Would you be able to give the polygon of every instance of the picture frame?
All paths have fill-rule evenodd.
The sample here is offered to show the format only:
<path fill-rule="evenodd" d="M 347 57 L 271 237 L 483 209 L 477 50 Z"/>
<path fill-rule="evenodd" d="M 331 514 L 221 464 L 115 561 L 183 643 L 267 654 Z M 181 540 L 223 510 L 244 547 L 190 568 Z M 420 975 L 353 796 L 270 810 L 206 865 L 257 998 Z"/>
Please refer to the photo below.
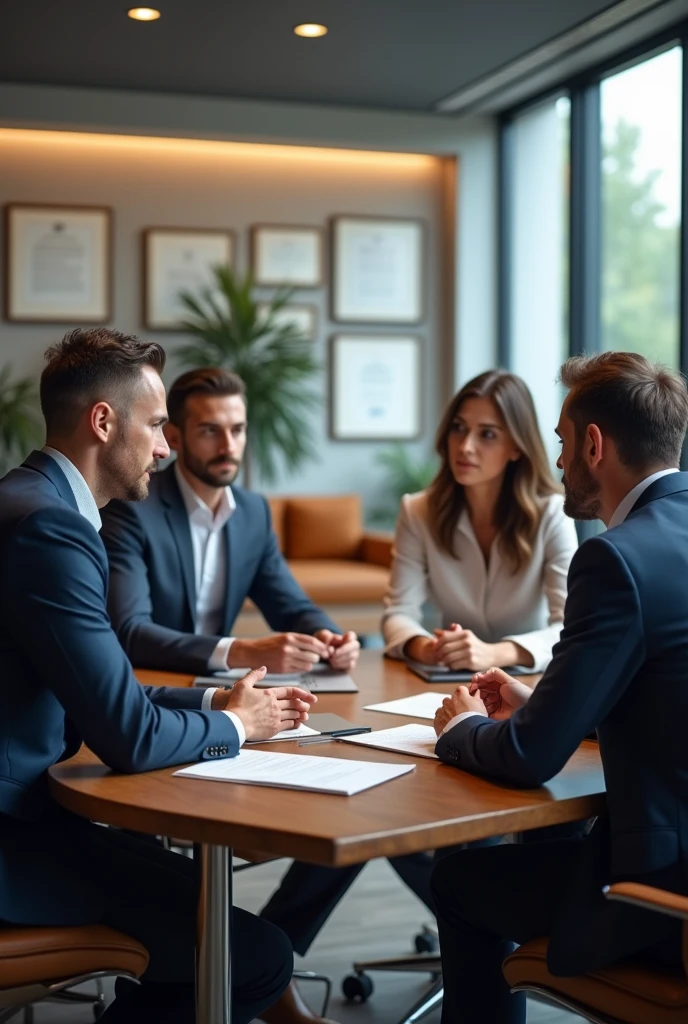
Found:
<path fill-rule="evenodd" d="M 288 303 L 275 313 L 275 320 L 278 325 L 294 322 L 306 339 L 310 341 L 316 341 L 317 309 L 314 304 Z M 259 302 L 258 307 L 259 315 L 266 316 L 270 306 L 270 302 Z"/>
<path fill-rule="evenodd" d="M 142 267 L 142 322 L 147 330 L 180 330 L 182 322 L 188 315 L 179 298 L 181 291 L 199 292 L 213 283 L 212 269 L 219 264 L 233 266 L 236 248 L 234 232 L 228 229 L 219 229 L 164 227 L 148 227 L 142 233 L 143 258 Z"/>
<path fill-rule="evenodd" d="M 109 207 L 42 203 L 7 203 L 4 209 L 5 232 L 4 261 L 4 316 L 7 321 L 23 323 L 104 324 L 111 319 L 112 301 L 112 212 Z"/>
<path fill-rule="evenodd" d="M 425 307 L 424 280 L 425 224 L 420 219 L 359 215 L 342 215 L 331 218 L 332 272 L 331 312 L 333 321 L 345 323 L 415 325 L 422 321 Z"/>
<path fill-rule="evenodd" d="M 340 334 L 331 338 L 329 405 L 331 439 L 341 441 L 396 441 L 417 439 L 422 433 L 422 345 L 420 337 L 409 335 L 370 335 Z"/>
<path fill-rule="evenodd" d="M 251 227 L 251 266 L 255 284 L 259 286 L 270 286 L 300 288 L 317 288 L 324 284 L 325 241 L 323 228 L 318 226 L 295 225 L 256 224 Z"/>

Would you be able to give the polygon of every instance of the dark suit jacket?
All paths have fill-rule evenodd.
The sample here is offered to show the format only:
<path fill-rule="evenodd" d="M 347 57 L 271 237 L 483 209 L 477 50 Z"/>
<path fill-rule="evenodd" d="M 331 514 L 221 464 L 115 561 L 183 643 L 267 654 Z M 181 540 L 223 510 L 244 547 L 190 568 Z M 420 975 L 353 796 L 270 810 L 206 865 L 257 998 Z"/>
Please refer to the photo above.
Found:
<path fill-rule="evenodd" d="M 677 889 L 685 889 L 688 876 L 688 528 L 688 474 L 680 473 L 660 478 L 642 494 L 624 523 L 582 544 L 570 565 L 564 624 L 551 664 L 526 705 L 500 724 L 478 716 L 465 719 L 437 741 L 439 758 L 463 769 L 527 787 L 539 787 L 560 771 L 583 739 L 596 728 L 605 772 L 610 831 L 597 829 L 591 869 L 601 880 L 639 878 L 667 871 Z M 553 938 L 552 954 L 559 967 L 571 961 Z M 569 901 L 575 917 L 575 898 Z"/>
<path fill-rule="evenodd" d="M 237 732 L 227 715 L 200 711 L 202 693 L 191 689 L 142 687 L 135 679 L 129 662 L 111 626 L 106 607 L 109 562 L 97 531 L 79 512 L 71 489 L 59 465 L 48 455 L 35 451 L 23 464 L 0 480 L 0 919 L 32 922 L 35 911 L 35 856 L 44 856 L 46 872 L 52 871 L 52 852 L 41 840 L 41 826 L 59 814 L 48 793 L 46 771 L 52 764 L 74 754 L 83 740 L 108 765 L 118 772 L 136 772 L 237 753 Z M 39 921 L 64 920 L 80 902 L 80 882 L 77 876 L 60 877 L 58 872 L 42 897 Z"/>
<path fill-rule="evenodd" d="M 196 599 L 192 542 L 187 510 L 176 480 L 173 465 L 152 477 L 147 501 L 132 503 L 113 501 L 103 511 L 102 535 L 110 563 L 109 610 L 121 643 L 135 666 L 200 674 L 208 669 L 208 661 L 221 637 L 195 635 Z M 233 486 L 236 508 L 225 527 L 227 559 L 227 590 L 221 636 L 231 635 L 232 626 L 247 595 L 257 605 L 272 629 L 279 632 L 292 631 L 310 634 L 322 628 L 340 632 L 332 620 L 307 597 L 292 575 L 278 548 L 267 503 L 261 495 Z"/>

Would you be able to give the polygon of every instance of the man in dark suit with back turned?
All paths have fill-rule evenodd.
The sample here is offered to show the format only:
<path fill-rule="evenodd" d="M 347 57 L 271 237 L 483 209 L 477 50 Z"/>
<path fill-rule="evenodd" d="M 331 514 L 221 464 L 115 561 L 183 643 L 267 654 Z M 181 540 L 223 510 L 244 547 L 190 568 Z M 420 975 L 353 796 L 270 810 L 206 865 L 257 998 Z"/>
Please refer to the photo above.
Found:
<path fill-rule="evenodd" d="M 688 893 L 688 474 L 677 472 L 688 416 L 688 398 L 683 378 L 634 354 L 615 352 L 569 360 L 560 379 L 569 390 L 558 424 L 567 514 L 579 519 L 602 519 L 609 531 L 585 542 L 571 561 L 563 632 L 548 669 L 534 692 L 496 668 L 482 674 L 443 702 L 435 720 L 438 757 L 455 767 L 528 788 L 542 785 L 558 773 L 588 733 L 597 729 L 607 788 L 608 819 L 598 820 L 587 838 L 465 851 L 438 864 L 432 879 L 439 926 L 445 988 L 443 1024 L 524 1024 L 525 996 L 510 994 L 500 968 L 513 943 L 549 935 L 549 969 L 560 976 L 583 973 L 638 952 L 661 963 L 680 963 L 680 923 L 674 919 L 605 900 L 601 888 L 613 880 L 632 880 Z"/>
<path fill-rule="evenodd" d="M 360 645 L 354 632 L 342 632 L 301 590 L 278 549 L 267 503 L 263 497 L 232 484 L 239 469 L 246 444 L 247 409 L 244 382 L 235 374 L 219 367 L 186 372 L 172 384 L 167 396 L 170 417 L 165 436 L 177 454 L 176 462 L 152 480 L 148 500 L 138 504 L 113 501 L 103 513 L 103 538 L 111 565 L 109 609 L 121 642 L 135 666 L 200 674 L 220 669 L 266 665 L 270 672 L 303 672 L 322 658 L 343 672 L 355 667 Z M 231 628 L 247 596 L 253 600 L 276 633 L 257 639 L 231 638 Z"/>
<path fill-rule="evenodd" d="M 156 461 L 170 454 L 161 429 L 166 420 L 165 393 L 160 377 L 165 357 L 161 346 L 104 329 L 76 330 L 47 352 L 48 363 L 41 378 L 41 402 L 47 429 L 47 446 L 0 480 L 0 923 L 34 925 L 109 924 L 142 941 L 151 957 L 140 986 L 121 979 L 103 1022 L 193 1024 L 196 887 L 193 864 L 146 841 L 89 823 L 62 810 L 50 799 L 46 778 L 49 766 L 75 753 L 82 740 L 116 772 L 137 772 L 236 754 L 245 738 L 265 738 L 306 718 L 311 695 L 292 687 L 269 691 L 253 688 L 266 670 L 253 671 L 230 692 L 218 690 L 208 698 L 198 691 L 139 686 L 105 610 L 109 564 L 99 535 L 99 509 L 113 497 L 133 501 L 145 498 Z M 234 1020 L 248 1022 L 282 996 L 291 976 L 292 956 L 287 939 L 275 926 L 235 909 Z"/>

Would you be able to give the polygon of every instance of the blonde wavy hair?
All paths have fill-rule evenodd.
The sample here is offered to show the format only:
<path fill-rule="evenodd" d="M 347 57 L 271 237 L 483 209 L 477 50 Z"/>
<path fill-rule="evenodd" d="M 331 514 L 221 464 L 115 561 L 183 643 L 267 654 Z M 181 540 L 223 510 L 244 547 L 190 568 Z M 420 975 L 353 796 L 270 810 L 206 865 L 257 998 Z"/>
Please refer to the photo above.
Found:
<path fill-rule="evenodd" d="M 441 461 L 440 468 L 428 491 L 431 532 L 439 548 L 456 558 L 454 543 L 456 524 L 466 504 L 464 487 L 456 482 L 449 463 L 448 442 L 453 423 L 464 401 L 471 398 L 488 398 L 493 402 L 522 457 L 507 464 L 495 514 L 501 552 L 511 563 L 515 573 L 530 559 L 547 498 L 562 491 L 551 472 L 539 428 L 534 404 L 528 387 L 521 378 L 507 371 L 498 369 L 485 372 L 466 383 L 450 402 L 437 431 L 435 446 Z"/>

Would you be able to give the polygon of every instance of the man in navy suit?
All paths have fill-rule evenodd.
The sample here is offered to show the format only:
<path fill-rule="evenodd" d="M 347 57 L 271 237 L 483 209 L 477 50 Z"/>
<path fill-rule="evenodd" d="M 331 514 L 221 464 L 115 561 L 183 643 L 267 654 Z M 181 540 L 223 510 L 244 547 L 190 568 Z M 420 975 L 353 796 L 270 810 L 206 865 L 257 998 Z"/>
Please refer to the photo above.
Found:
<path fill-rule="evenodd" d="M 104 922 L 141 940 L 151 955 L 141 986 L 119 980 L 116 999 L 103 1018 L 109 1024 L 136 1024 L 163 1019 L 169 1024 L 191 1024 L 194 1018 L 194 955 L 196 887 L 192 863 L 147 842 L 72 816 L 58 807 L 48 794 L 47 768 L 76 752 L 82 740 L 115 772 L 137 772 L 236 754 L 245 738 L 265 738 L 306 718 L 311 695 L 295 688 L 254 689 L 265 669 L 250 674 L 230 692 L 141 687 L 111 626 L 106 607 L 109 562 L 99 536 L 100 508 L 111 499 L 144 500 L 156 461 L 170 454 L 162 430 L 166 419 L 165 394 L 160 377 L 165 358 L 162 347 L 104 328 L 74 331 L 47 352 L 48 363 L 41 377 L 41 402 L 47 429 L 47 445 L 0 482 L 0 923 L 51 925 Z M 248 1022 L 279 998 L 291 976 L 292 956 L 287 938 L 274 926 L 240 910 L 234 910 L 236 963 L 233 1003 L 236 1020 Z"/>
<path fill-rule="evenodd" d="M 267 503 L 262 496 L 233 485 L 246 446 L 247 410 L 244 384 L 236 374 L 220 368 L 207 368 L 184 373 L 169 389 L 166 436 L 178 459 L 151 482 L 149 498 L 140 504 L 113 501 L 103 513 L 103 535 L 110 563 L 109 609 L 121 642 L 135 666 L 200 674 L 222 668 L 267 666 L 269 672 L 303 672 L 321 659 L 346 672 L 355 666 L 360 646 L 355 632 L 342 633 L 326 614 L 314 605 L 296 582 L 278 548 Z M 246 597 L 251 597 L 275 633 L 259 639 L 233 639 L 230 631 Z"/>
<path fill-rule="evenodd" d="M 608 819 L 598 820 L 587 838 L 471 850 L 440 862 L 431 879 L 438 913 L 445 991 L 442 1021 L 446 1024 L 524 1024 L 525 997 L 510 994 L 500 967 L 513 944 L 549 935 L 548 964 L 555 975 L 580 974 L 639 952 L 656 962 L 680 963 L 680 923 L 675 919 L 604 900 L 602 887 L 613 880 L 632 880 L 688 893 L 688 743 L 688 474 L 677 472 L 688 419 L 688 398 L 683 378 L 632 353 L 606 353 L 589 358 L 578 357 L 565 363 L 560 379 L 569 390 L 558 424 L 567 514 L 579 519 L 602 519 L 609 531 L 585 542 L 571 561 L 563 631 L 549 667 L 534 692 L 496 668 L 480 675 L 444 701 L 435 718 L 438 757 L 457 768 L 528 788 L 542 785 L 559 772 L 587 734 L 597 729 L 607 788 Z"/>

